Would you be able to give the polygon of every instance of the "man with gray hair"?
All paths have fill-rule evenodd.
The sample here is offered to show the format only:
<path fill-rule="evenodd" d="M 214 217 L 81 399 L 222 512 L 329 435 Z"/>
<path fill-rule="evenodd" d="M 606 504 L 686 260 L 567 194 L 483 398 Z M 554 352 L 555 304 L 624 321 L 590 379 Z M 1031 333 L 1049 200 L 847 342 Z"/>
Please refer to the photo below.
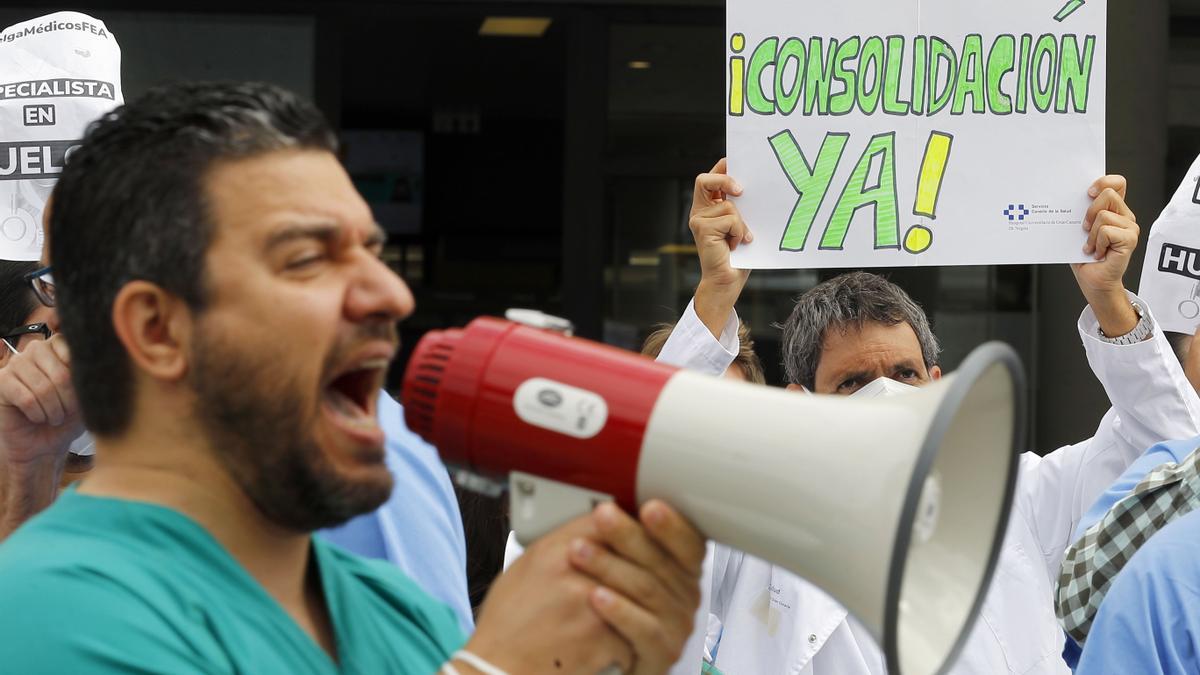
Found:
<path fill-rule="evenodd" d="M 1144 303 L 1124 289 L 1122 278 L 1138 239 L 1138 227 L 1124 200 L 1126 181 L 1117 175 L 1099 179 L 1087 192 L 1093 202 L 1083 226 L 1089 235 L 1085 251 L 1097 261 L 1072 267 L 1088 305 L 1078 323 L 1087 358 L 1113 404 L 1092 438 L 1045 455 L 1026 453 L 1021 457 L 1013 510 L 997 568 L 977 621 L 951 673 L 1067 673 L 1052 603 L 1053 582 L 1076 523 L 1102 490 L 1150 445 L 1164 438 L 1183 438 L 1200 429 L 1200 402 Z M 939 346 L 923 311 L 901 288 L 877 275 L 855 272 L 824 282 L 801 296 L 783 328 L 783 359 L 790 389 L 822 394 L 877 396 L 904 391 L 940 379 Z M 825 593 L 782 569 L 717 545 L 712 563 L 708 648 L 714 666 L 730 675 L 747 673 L 817 675 L 885 672 L 884 659 L 870 634 Z M 726 173 L 724 159 L 710 172 L 698 176 L 690 221 L 703 271 L 695 296 L 670 339 L 708 343 L 708 353 L 693 363 L 718 372 L 736 352 L 725 334 L 738 323 L 734 305 L 750 273 L 731 267 L 730 252 L 754 238 L 730 197 L 742 194 L 742 187 Z"/>
<path fill-rule="evenodd" d="M 885 377 L 914 386 L 928 381 L 931 372 L 941 373 L 937 365 L 941 347 L 922 308 L 898 286 L 877 275 L 863 272 L 852 272 L 822 283 L 799 298 L 783 329 L 782 357 L 788 381 L 800 385 L 809 391 L 850 395 L 865 385 L 864 356 L 856 341 L 824 339 L 831 328 L 839 330 L 843 338 L 879 332 L 904 334 L 908 330 L 915 334 L 921 358 L 896 361 L 879 371 Z M 818 369 L 823 377 L 818 385 Z"/>

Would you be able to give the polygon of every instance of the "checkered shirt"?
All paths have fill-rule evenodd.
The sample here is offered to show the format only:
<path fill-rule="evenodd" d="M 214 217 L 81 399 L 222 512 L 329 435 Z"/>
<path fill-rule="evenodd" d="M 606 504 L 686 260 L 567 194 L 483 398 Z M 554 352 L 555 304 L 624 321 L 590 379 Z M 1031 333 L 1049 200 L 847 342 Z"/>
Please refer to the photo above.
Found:
<path fill-rule="evenodd" d="M 1112 582 L 1124 566 L 1147 540 L 1169 523 L 1200 507 L 1200 450 L 1196 450 L 1179 464 L 1168 463 L 1151 472 L 1068 550 L 1063 561 L 1056 591 L 1056 613 L 1064 629 L 1080 646 L 1084 644 L 1095 616 Z"/>

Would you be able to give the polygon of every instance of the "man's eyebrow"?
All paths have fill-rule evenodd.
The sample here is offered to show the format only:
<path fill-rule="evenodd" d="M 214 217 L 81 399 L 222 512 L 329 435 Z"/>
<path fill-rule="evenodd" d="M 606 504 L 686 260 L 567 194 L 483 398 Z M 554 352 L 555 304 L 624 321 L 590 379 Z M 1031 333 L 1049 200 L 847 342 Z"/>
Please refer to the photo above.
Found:
<path fill-rule="evenodd" d="M 864 379 L 869 375 L 868 371 L 855 371 L 853 372 L 846 372 L 840 375 L 836 378 L 836 384 L 840 384 L 847 381 L 852 381 Z"/>
<path fill-rule="evenodd" d="M 316 239 L 327 243 L 335 240 L 344 235 L 344 227 L 338 223 L 333 221 L 291 224 L 271 234 L 264 245 L 265 250 L 269 250 L 282 244 L 300 239 Z M 377 246 L 386 243 L 387 233 L 379 224 L 373 223 L 363 243 L 369 247 Z"/>
<path fill-rule="evenodd" d="M 364 245 L 369 247 L 376 246 L 382 246 L 387 242 L 388 234 L 379 223 L 373 223 L 370 232 L 364 241 Z"/>
<path fill-rule="evenodd" d="M 319 222 L 289 225 L 272 233 L 267 239 L 264 245 L 265 250 L 269 250 L 286 243 L 301 239 L 315 239 L 327 242 L 334 240 L 341 235 L 342 229 L 340 225 L 334 222 Z"/>
<path fill-rule="evenodd" d="M 893 371 L 905 369 L 920 370 L 920 368 L 916 362 L 910 359 L 906 359 L 894 363 L 892 367 Z"/>

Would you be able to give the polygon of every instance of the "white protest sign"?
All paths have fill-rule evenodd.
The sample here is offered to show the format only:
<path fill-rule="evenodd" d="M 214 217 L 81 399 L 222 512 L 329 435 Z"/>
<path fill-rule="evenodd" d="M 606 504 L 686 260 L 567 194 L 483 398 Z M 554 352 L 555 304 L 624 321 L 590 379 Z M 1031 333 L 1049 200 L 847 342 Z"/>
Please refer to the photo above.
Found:
<path fill-rule="evenodd" d="M 754 244 L 738 246 L 732 261 L 740 268 L 796 268 L 1082 262 L 1088 186 L 1105 173 L 1106 2 L 1099 0 L 983 2 L 979 0 L 844 0 L 837 2 L 758 0 L 727 0 L 727 141 L 730 173 L 746 190 L 736 203 L 755 236 Z"/>
<path fill-rule="evenodd" d="M 43 238 L 41 223 L 45 203 L 71 149 L 77 145 L 88 124 L 123 101 L 120 82 L 120 49 L 114 37 L 100 20 L 75 12 L 58 12 L 8 27 L 0 33 L 0 260 L 29 261 L 40 259 Z"/>
<path fill-rule="evenodd" d="M 1170 201 L 1151 228 L 1138 294 L 1149 306 L 1162 330 L 1193 335 L 1200 324 L 1200 158 L 1198 156 Z"/>

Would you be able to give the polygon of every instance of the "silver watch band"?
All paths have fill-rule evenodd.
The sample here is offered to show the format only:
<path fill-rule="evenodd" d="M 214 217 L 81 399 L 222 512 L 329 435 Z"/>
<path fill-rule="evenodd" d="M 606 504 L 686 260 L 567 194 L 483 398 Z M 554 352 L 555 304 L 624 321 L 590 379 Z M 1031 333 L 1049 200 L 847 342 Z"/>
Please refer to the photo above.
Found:
<path fill-rule="evenodd" d="M 1105 342 L 1118 345 L 1130 345 L 1139 343 L 1147 339 L 1153 334 L 1154 322 L 1147 312 L 1136 302 L 1130 302 L 1139 319 L 1134 329 L 1124 335 L 1113 337 L 1107 336 L 1101 329 L 1097 328 L 1098 337 Z"/>

